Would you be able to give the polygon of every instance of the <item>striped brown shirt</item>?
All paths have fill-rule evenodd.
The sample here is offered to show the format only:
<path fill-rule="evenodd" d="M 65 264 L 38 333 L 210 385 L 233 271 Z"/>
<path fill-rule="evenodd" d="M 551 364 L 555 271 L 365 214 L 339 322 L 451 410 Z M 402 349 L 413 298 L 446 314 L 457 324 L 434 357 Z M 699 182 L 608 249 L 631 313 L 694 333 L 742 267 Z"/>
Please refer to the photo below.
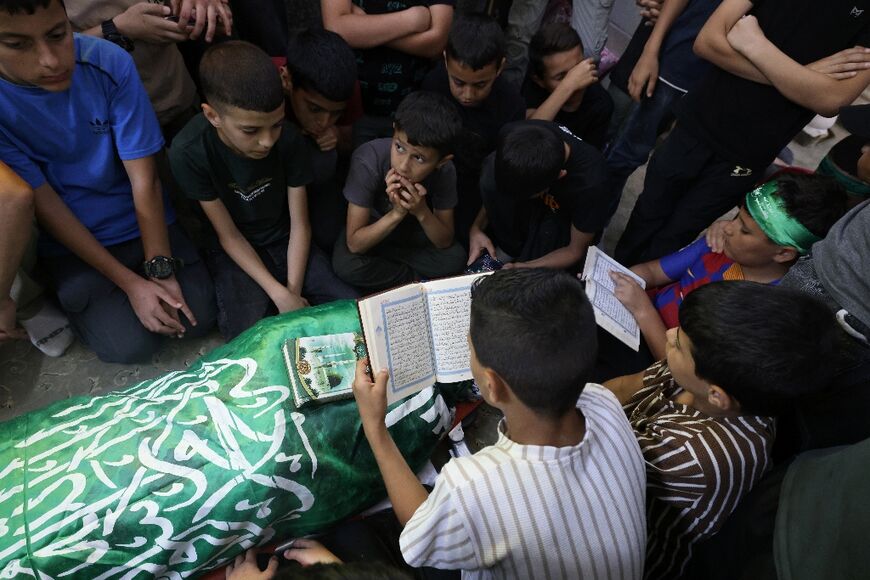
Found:
<path fill-rule="evenodd" d="M 643 461 L 630 427 L 614 395 L 599 385 L 587 384 L 577 405 L 586 419 L 586 434 L 577 446 L 564 447 L 520 445 L 507 438 L 500 424 L 498 442 L 469 457 L 455 458 L 445 465 L 428 500 L 417 510 L 402 532 L 400 543 L 403 556 L 410 565 L 462 570 L 462 578 L 641 579 L 645 540 L 644 497 L 645 485 Z"/>
<path fill-rule="evenodd" d="M 773 422 L 771 418 L 752 416 L 728 417 L 712 417 L 673 400 L 682 390 L 674 381 L 666 361 L 660 361 L 645 371 L 643 386 L 624 407 L 641 448 L 646 465 L 648 486 L 647 503 L 648 538 L 645 577 L 649 579 L 672 579 L 680 576 L 695 543 L 716 533 L 743 497 L 768 469 L 773 439 Z"/>

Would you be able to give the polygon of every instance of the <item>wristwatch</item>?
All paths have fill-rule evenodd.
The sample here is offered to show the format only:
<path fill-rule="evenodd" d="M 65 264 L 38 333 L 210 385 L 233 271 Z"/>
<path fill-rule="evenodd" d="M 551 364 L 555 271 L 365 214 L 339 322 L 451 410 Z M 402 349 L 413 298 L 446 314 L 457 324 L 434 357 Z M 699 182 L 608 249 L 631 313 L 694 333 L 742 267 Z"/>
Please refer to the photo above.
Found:
<path fill-rule="evenodd" d="M 156 256 L 153 259 L 143 262 L 143 271 L 146 277 L 158 279 L 166 279 L 178 272 L 183 266 L 183 260 L 174 257 Z"/>
<path fill-rule="evenodd" d="M 118 45 L 128 52 L 132 52 L 135 48 L 133 40 L 121 34 L 118 30 L 112 19 L 103 21 L 101 25 L 102 34 L 105 39 Z"/>

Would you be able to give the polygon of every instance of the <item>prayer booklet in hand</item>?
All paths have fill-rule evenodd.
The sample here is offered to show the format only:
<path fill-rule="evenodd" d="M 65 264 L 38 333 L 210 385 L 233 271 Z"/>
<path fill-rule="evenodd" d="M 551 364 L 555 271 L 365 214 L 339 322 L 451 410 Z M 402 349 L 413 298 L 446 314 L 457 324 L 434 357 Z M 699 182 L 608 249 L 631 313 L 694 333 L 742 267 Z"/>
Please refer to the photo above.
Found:
<path fill-rule="evenodd" d="M 640 337 L 640 330 L 636 320 L 629 310 L 620 302 L 614 294 L 614 284 L 609 272 L 615 271 L 631 277 L 637 281 L 643 289 L 646 285 L 645 281 L 630 270 L 614 260 L 595 246 L 589 246 L 583 272 L 580 278 L 586 282 L 585 290 L 593 307 L 596 323 L 635 351 L 639 351 Z"/>
<path fill-rule="evenodd" d="M 456 382 L 471 379 L 470 352 L 467 341 L 470 321 L 470 289 L 474 281 L 490 273 L 479 273 L 407 285 L 360 300 L 358 304 L 361 322 L 373 375 L 385 368 L 389 370 L 390 378 L 387 387 L 387 400 L 389 404 L 420 391 L 436 382 Z"/>
<path fill-rule="evenodd" d="M 342 333 L 336 334 L 286 339 L 283 345 L 283 351 L 295 404 L 298 409 L 310 403 L 321 403 L 353 397 L 352 386 L 355 374 L 357 360 L 366 356 L 363 336 L 356 333 Z"/>

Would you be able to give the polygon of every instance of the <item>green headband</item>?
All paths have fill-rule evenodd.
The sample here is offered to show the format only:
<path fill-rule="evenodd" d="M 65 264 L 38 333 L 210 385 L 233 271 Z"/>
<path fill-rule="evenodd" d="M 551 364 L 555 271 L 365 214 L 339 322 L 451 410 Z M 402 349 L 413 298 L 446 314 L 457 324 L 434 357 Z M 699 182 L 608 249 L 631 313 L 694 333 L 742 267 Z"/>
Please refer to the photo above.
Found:
<path fill-rule="evenodd" d="M 821 162 L 815 173 L 829 176 L 834 178 L 846 188 L 848 194 L 854 197 L 860 197 L 865 198 L 870 197 L 870 185 L 847 173 L 834 163 L 828 154 Z"/>
<path fill-rule="evenodd" d="M 777 184 L 775 180 L 763 184 L 746 195 L 746 209 L 765 234 L 777 245 L 793 247 L 802 255 L 807 253 L 814 242 L 821 240 L 794 218 L 788 214 L 784 206 L 784 201 L 776 194 Z"/>

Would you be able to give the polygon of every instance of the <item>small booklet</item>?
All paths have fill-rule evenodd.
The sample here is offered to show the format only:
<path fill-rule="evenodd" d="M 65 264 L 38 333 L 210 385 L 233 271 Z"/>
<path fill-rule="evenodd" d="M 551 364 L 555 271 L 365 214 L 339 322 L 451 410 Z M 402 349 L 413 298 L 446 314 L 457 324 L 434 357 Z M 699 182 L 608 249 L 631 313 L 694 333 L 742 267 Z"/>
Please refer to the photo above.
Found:
<path fill-rule="evenodd" d="M 595 246 L 590 246 L 587 255 L 581 278 L 586 284 L 585 289 L 594 310 L 596 323 L 635 351 L 639 351 L 640 337 L 640 329 L 634 317 L 622 303 L 614 296 L 614 284 L 609 275 L 611 271 L 616 271 L 632 277 L 645 289 L 645 281 L 630 270 L 610 257 Z"/>
<path fill-rule="evenodd" d="M 290 379 L 292 392 L 297 409 L 311 403 L 321 403 L 353 397 L 352 388 L 357 360 L 366 356 L 363 336 L 356 333 L 337 334 L 305 337 L 288 339 L 284 342 L 283 351 Z"/>
<path fill-rule="evenodd" d="M 475 280 L 490 273 L 479 273 L 407 285 L 369 297 L 358 302 L 361 322 L 373 374 L 384 368 L 389 369 L 390 377 L 387 387 L 387 399 L 389 404 L 415 393 L 437 382 L 458 382 L 472 378 L 470 366 L 470 352 L 467 341 L 470 321 L 470 289 Z"/>

